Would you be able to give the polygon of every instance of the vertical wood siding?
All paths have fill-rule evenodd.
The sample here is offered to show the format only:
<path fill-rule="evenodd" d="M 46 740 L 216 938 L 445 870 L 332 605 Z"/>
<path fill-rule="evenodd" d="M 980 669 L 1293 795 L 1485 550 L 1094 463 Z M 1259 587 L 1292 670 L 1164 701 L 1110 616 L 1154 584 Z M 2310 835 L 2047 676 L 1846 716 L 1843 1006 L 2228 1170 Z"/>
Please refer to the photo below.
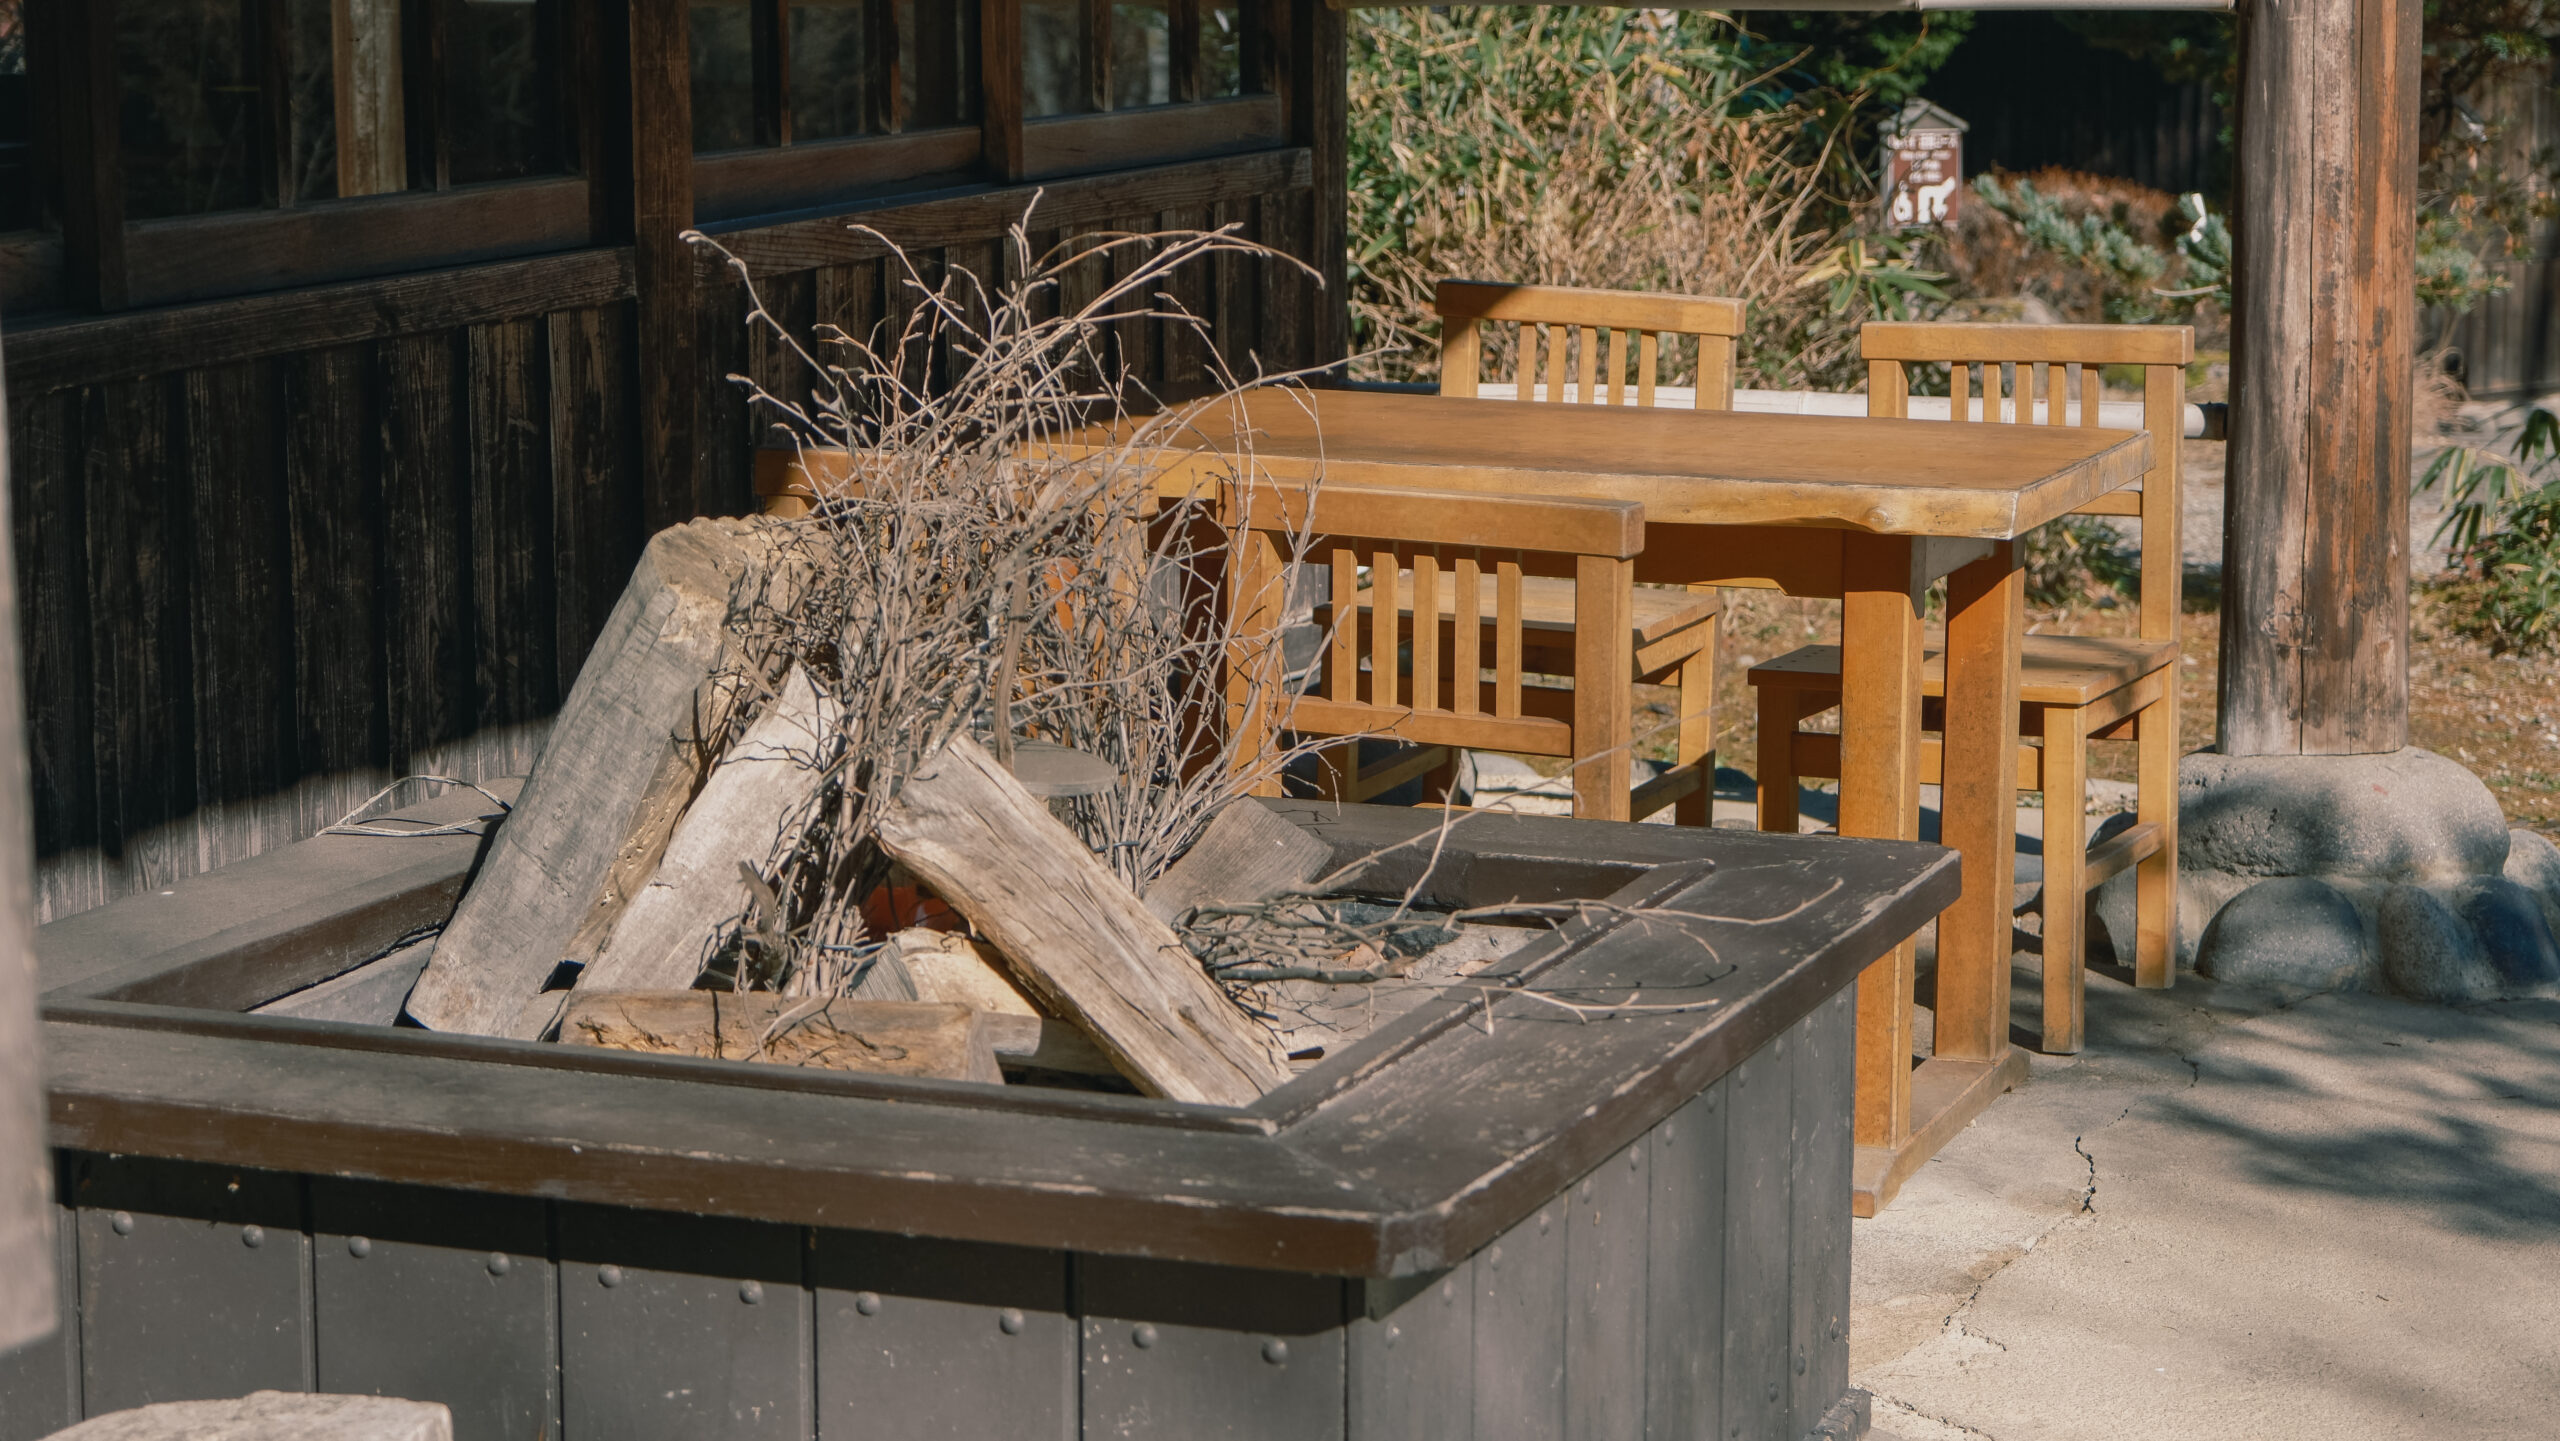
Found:
<path fill-rule="evenodd" d="M 637 314 L 627 301 L 162 372 L 131 381 L 47 388 L 41 374 L 13 376 L 9 420 L 39 856 L 38 917 L 47 921 L 308 836 L 396 777 L 425 772 L 475 780 L 524 772 L 644 542 Z M 700 378 L 695 399 L 703 510 L 739 514 L 752 509 L 750 458 L 762 426 L 735 374 L 797 399 L 807 396 L 808 368 L 773 337 L 748 332 L 746 290 L 725 271 L 695 293 Z M 763 305 L 801 336 L 823 323 L 866 338 L 904 323 L 928 288 L 961 267 L 998 281 L 1013 263 L 999 234 L 918 252 L 914 282 L 895 260 L 873 259 L 757 276 Z M 1212 320 L 1220 352 L 1242 373 L 1312 364 L 1316 293 L 1296 267 L 1235 256 L 1174 285 L 1180 303 Z M 1302 190 L 1197 209 L 1119 215 L 1114 225 L 1136 230 L 1241 222 L 1247 234 L 1304 255 L 1314 228 L 1314 193 Z M 1137 378 L 1162 395 L 1196 390 L 1202 349 L 1153 320 L 1129 325 L 1120 350 Z M 918 381 L 948 378 L 948 353 L 906 358 Z"/>

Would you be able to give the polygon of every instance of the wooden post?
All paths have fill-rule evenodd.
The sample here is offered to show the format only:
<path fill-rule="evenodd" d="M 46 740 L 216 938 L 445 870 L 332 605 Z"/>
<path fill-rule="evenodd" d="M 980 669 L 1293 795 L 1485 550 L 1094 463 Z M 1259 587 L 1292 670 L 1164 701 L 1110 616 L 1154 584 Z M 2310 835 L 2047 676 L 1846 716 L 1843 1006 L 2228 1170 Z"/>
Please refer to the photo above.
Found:
<path fill-rule="evenodd" d="M 38 1044 L 33 938 L 33 839 L 12 546 L 0 546 L 0 1274 L 11 1278 L 0 1289 L 0 1353 L 48 1334 L 56 1325 L 56 1258 L 46 1118 Z M 9 469 L 5 446 L 0 446 L 0 535 L 9 535 Z M 0 398 L 0 420 L 5 420 L 5 400 Z"/>
<path fill-rule="evenodd" d="M 2412 415 L 2413 277 L 2420 8 L 2416 0 L 2256 0 L 2244 10 L 2234 223 L 2237 249 L 2219 707 L 2220 749 L 2234 755 L 2350 755 L 2396 751 L 2407 744 L 2408 497 Z"/>
<path fill-rule="evenodd" d="M 596 111 L 627 116 L 631 143 L 627 156 L 608 156 L 598 181 L 599 240 L 627 238 L 633 246 L 641 413 L 643 522 L 650 533 L 702 513 L 700 447 L 706 431 L 697 411 L 705 403 L 696 357 L 695 255 L 680 236 L 693 225 L 688 8 L 675 0 L 631 0 L 628 5 L 597 3 Z"/>

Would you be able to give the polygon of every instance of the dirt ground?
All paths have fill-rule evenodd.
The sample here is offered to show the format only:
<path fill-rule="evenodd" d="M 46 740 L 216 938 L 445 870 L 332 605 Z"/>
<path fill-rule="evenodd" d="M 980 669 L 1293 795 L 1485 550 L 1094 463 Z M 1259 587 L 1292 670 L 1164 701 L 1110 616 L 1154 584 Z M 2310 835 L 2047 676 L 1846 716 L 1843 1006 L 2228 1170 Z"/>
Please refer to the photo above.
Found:
<path fill-rule="evenodd" d="M 2511 823 L 2560 839 L 2560 654 L 2493 656 L 2484 645 L 2454 633 L 2440 597 L 2422 583 L 2413 597 L 2411 661 L 2411 743 L 2458 759 L 2481 776 L 2498 798 Z M 1756 732 L 1751 691 L 1744 677 L 1750 665 L 1837 634 L 1838 603 L 1798 600 L 1770 592 L 1727 591 L 1726 652 L 1718 696 L 1719 761 L 1726 766 L 1754 772 Z M 2210 583 L 2193 585 L 2183 627 L 2182 741 L 2188 752 L 2214 743 L 2219 616 Z M 2081 609 L 2032 612 L 2031 629 L 2088 633 L 2130 633 L 2130 612 Z M 2135 776 L 2132 742 L 2110 742 L 2093 747 L 2092 776 L 2129 781 Z M 1671 714 L 1668 693 L 1647 703 L 1640 724 L 1663 725 Z M 1647 754 L 1668 755 L 1667 740 L 1657 738 Z"/>

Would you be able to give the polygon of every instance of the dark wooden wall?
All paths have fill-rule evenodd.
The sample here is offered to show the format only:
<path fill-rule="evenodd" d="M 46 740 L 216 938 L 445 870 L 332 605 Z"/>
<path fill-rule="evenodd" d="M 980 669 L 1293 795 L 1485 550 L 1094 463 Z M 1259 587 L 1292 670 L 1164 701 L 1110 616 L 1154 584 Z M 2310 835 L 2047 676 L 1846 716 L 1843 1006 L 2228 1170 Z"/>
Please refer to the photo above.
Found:
<path fill-rule="evenodd" d="M 424 771 L 470 779 L 524 772 L 646 536 L 641 346 L 633 252 L 627 247 L 27 328 L 7 340 L 15 536 L 22 589 L 42 919 L 52 919 L 309 835 L 395 777 Z M 847 230 L 851 214 L 897 238 L 927 275 L 956 267 L 1001 274 L 1000 237 L 1035 194 L 1026 184 L 849 208 L 839 215 L 724 226 L 721 239 L 751 264 L 768 305 L 797 328 L 828 320 L 857 332 L 915 302 L 880 243 Z M 1324 218 L 1311 148 L 1298 146 L 1049 182 L 1037 213 L 1044 232 L 1224 224 L 1313 260 Z M 690 403 L 697 511 L 746 512 L 754 429 L 732 371 L 785 385 L 773 348 L 748 340 L 743 290 L 705 259 L 693 267 L 694 375 Z M 1192 277 L 1186 302 L 1211 319 L 1237 367 L 1290 368 L 1339 354 L 1340 326 L 1302 271 L 1239 258 Z M 1174 389 L 1196 357 L 1152 326 L 1126 346 L 1139 377 Z"/>
<path fill-rule="evenodd" d="M 2150 64 L 2092 45 L 2049 14 L 1989 11 L 1976 15 L 1972 29 L 1924 87 L 1924 94 L 1969 123 L 1964 153 L 1968 172 L 2029 171 L 2051 166 L 2125 178 L 2172 193 L 2204 191 L 2220 204 L 2230 169 L 2222 132 L 2228 121 L 2205 81 L 2172 83 Z"/>

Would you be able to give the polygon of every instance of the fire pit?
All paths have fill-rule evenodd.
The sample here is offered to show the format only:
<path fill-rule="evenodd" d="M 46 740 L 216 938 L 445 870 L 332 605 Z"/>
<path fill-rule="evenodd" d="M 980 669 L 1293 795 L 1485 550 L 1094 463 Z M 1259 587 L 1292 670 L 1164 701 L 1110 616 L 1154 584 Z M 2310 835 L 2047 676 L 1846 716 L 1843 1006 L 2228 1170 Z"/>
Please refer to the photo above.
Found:
<path fill-rule="evenodd" d="M 1598 903 L 1244 1107 L 603 1051 L 241 1013 L 349 970 L 450 908 L 479 840 L 327 837 L 46 928 L 40 942 L 53 1118 L 61 1157 L 62 1337 L 0 1362 L 0 1431 L 24 1436 L 117 1407 L 272 1386 L 446 1401 L 468 1437 L 1375 1436 L 1578 1433 L 1766 1438 L 1862 1433 L 1862 1399 L 1846 1385 L 1853 987 L 1858 971 L 1952 898 L 1954 860 L 1932 846 L 1507 817 L 1470 819 L 1423 874 L 1434 813 L 1270 802 L 1346 861 L 1375 857 L 1346 890 L 1442 907 L 1580 899 Z"/>

